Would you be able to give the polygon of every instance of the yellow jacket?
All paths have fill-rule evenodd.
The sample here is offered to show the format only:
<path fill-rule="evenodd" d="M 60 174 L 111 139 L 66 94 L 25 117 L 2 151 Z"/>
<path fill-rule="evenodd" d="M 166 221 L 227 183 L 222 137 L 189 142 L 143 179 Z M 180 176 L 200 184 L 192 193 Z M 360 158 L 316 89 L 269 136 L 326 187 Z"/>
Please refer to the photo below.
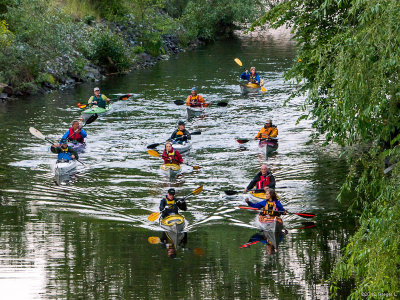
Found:
<path fill-rule="evenodd" d="M 256 137 L 257 138 L 266 138 L 273 137 L 273 138 L 277 137 L 278 133 L 278 130 L 276 126 L 272 125 L 271 127 L 265 128 L 264 125 L 258 133 Z"/>

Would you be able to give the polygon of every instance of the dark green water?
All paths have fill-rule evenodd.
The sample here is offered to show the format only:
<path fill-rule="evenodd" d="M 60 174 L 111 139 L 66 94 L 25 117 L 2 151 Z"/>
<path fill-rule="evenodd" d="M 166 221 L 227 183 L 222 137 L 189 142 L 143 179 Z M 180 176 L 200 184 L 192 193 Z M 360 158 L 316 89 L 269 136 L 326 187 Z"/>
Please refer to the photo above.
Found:
<path fill-rule="evenodd" d="M 127 76 L 110 78 L 105 81 L 0 105 L 0 125 L 2 129 L 0 172 L 0 239 L 1 243 L 0 272 L 0 290 L 11 299 L 173 299 L 258 299 L 325 299 L 329 297 L 328 275 L 354 226 L 335 199 L 346 169 L 345 163 L 338 158 L 338 149 L 334 147 L 322 148 L 320 140 L 307 145 L 312 131 L 310 122 L 296 123 L 303 99 L 296 98 L 286 106 L 282 104 L 296 87 L 282 80 L 283 72 L 289 68 L 295 57 L 294 45 L 287 40 L 270 38 L 261 40 L 247 38 L 220 42 L 162 61 L 152 69 L 137 71 Z M 247 185 L 265 159 L 253 141 L 240 148 L 234 137 L 253 137 L 269 116 L 279 128 L 279 151 L 267 161 L 277 180 L 277 190 L 286 209 L 292 212 L 311 212 L 316 214 L 315 227 L 301 230 L 307 220 L 293 215 L 283 217 L 289 233 L 280 244 L 277 254 L 268 255 L 265 246 L 259 243 L 247 249 L 238 249 L 258 230 L 253 227 L 256 214 L 234 208 L 245 203 L 242 195 L 227 199 L 222 192 L 227 189 L 241 190 Z M 33 126 L 52 139 L 58 139 L 68 127 L 69 122 L 81 114 L 75 103 L 86 101 L 97 84 L 105 94 L 134 92 L 133 100 L 114 102 L 113 111 L 87 126 L 88 148 L 81 158 L 89 167 L 79 166 L 79 172 L 71 183 L 56 185 L 50 167 L 56 157 L 48 151 L 48 145 L 30 135 L 27 128 Z M 205 117 L 187 123 L 188 130 L 202 130 L 202 135 L 193 137 L 193 149 L 185 159 L 204 168 L 194 172 L 188 167 L 177 181 L 170 183 L 159 172 L 159 160 L 146 154 L 146 145 L 163 141 L 171 134 L 179 119 L 185 119 L 185 107 L 173 105 L 173 100 L 185 99 L 194 84 L 208 101 L 229 100 L 228 108 L 210 106 Z M 189 223 L 187 249 L 179 251 L 175 259 L 168 258 L 166 249 L 148 242 L 150 236 L 162 236 L 156 223 L 150 223 L 146 217 L 157 209 L 161 197 L 169 186 L 175 187 L 182 196 L 203 184 L 203 193 L 188 200 L 189 210 L 184 213 Z M 232 60 L 238 56 L 247 66 L 255 65 L 266 82 L 267 95 L 248 97 L 240 95 L 238 76 L 242 70 Z M 197 255 L 196 248 L 203 249 L 204 255 Z"/>

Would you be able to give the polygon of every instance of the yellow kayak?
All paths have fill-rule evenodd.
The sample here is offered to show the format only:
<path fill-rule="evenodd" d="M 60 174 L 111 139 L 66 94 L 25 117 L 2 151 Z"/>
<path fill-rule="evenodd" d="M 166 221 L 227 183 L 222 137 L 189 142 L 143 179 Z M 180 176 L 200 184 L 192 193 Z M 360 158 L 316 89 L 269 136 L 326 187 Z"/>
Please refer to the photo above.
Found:
<path fill-rule="evenodd" d="M 171 179 L 178 175 L 181 171 L 181 166 L 177 164 L 163 164 L 160 166 L 161 170 L 165 171 L 165 172 L 168 176 Z"/>

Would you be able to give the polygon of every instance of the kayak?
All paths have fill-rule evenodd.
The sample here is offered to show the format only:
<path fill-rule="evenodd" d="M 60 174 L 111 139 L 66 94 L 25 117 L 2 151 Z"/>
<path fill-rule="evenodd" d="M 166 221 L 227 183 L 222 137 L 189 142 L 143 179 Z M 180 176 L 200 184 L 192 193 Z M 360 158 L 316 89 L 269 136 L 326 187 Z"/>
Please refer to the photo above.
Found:
<path fill-rule="evenodd" d="M 111 109 L 112 105 L 110 104 L 108 104 L 105 108 L 101 108 L 97 106 L 93 105 L 93 106 L 87 109 L 82 112 L 82 117 L 83 115 L 84 119 L 88 119 L 91 115 L 97 114 L 98 115 L 107 113 Z"/>
<path fill-rule="evenodd" d="M 80 153 L 84 152 L 86 145 L 86 143 L 80 143 L 75 141 L 73 142 L 68 143 L 69 148 L 70 147 L 79 153 Z"/>
<path fill-rule="evenodd" d="M 188 119 L 196 117 L 198 117 L 204 114 L 206 108 L 204 107 L 193 107 L 187 106 L 187 115 Z"/>
<path fill-rule="evenodd" d="M 161 228 L 165 231 L 167 236 L 171 241 L 175 248 L 176 249 L 177 249 L 180 242 L 184 237 L 185 233 L 184 232 L 185 226 L 186 224 L 184 216 L 183 216 L 179 214 L 172 214 L 162 219 L 160 217 L 160 224 Z"/>
<path fill-rule="evenodd" d="M 274 139 L 272 140 L 260 140 L 259 145 L 259 147 L 266 156 L 270 155 L 275 152 L 277 151 L 279 145 L 278 144 L 278 139 Z"/>
<path fill-rule="evenodd" d="M 262 93 L 260 85 L 255 84 L 251 83 L 247 84 L 240 84 L 241 93 L 243 94 L 256 93 Z"/>
<path fill-rule="evenodd" d="M 173 179 L 175 177 L 179 174 L 180 174 L 181 170 L 181 166 L 176 164 L 162 164 L 160 167 L 165 173 L 166 174 L 168 175 L 169 179 Z"/>
<path fill-rule="evenodd" d="M 262 201 L 266 199 L 265 194 L 265 192 L 262 192 L 250 191 L 249 194 L 250 201 L 253 203 L 257 203 Z"/>
<path fill-rule="evenodd" d="M 267 216 L 259 215 L 257 219 L 257 227 L 261 230 L 262 230 L 265 237 L 272 246 L 276 249 L 278 246 L 283 229 L 283 222 L 281 218 L 277 216 L 271 217 L 272 216 Z"/>
<path fill-rule="evenodd" d="M 76 164 L 77 166 L 76 160 L 57 160 L 55 164 L 54 165 L 54 172 L 56 176 L 60 176 L 74 172 L 76 169 Z"/>
<path fill-rule="evenodd" d="M 173 148 L 177 150 L 178 150 L 179 153 L 182 154 L 186 152 L 189 152 L 192 147 L 192 143 L 189 141 L 183 141 L 182 143 L 178 142 L 174 141 L 176 142 L 172 142 Z"/>

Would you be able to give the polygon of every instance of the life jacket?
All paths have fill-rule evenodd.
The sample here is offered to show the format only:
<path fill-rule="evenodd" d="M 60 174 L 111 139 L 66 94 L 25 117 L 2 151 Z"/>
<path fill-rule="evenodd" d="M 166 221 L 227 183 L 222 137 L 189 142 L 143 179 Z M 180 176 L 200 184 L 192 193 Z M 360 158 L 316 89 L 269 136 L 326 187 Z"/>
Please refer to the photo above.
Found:
<path fill-rule="evenodd" d="M 176 203 L 175 198 L 171 200 L 167 197 L 165 198 L 166 200 L 166 202 L 168 209 L 173 209 Z"/>
<path fill-rule="evenodd" d="M 275 201 L 268 200 L 266 203 L 265 207 L 263 209 L 262 214 L 265 215 L 274 216 L 278 216 L 279 214 L 277 206 Z"/>
<path fill-rule="evenodd" d="M 254 84 L 257 84 L 256 79 L 256 72 L 254 76 L 253 77 L 250 73 L 250 82 Z"/>
<path fill-rule="evenodd" d="M 182 136 L 183 135 L 183 131 L 179 130 L 176 132 L 177 137 L 178 136 Z"/>
<path fill-rule="evenodd" d="M 170 215 L 172 213 L 178 214 L 178 207 L 176 203 L 175 198 L 173 200 L 169 200 L 167 196 L 165 196 L 166 205 L 164 210 L 163 213 L 163 217 Z"/>
<path fill-rule="evenodd" d="M 58 160 L 72 160 L 71 155 L 72 155 L 69 151 L 69 147 L 65 149 L 62 147 L 60 147 L 61 151 L 62 152 L 58 153 Z"/>
<path fill-rule="evenodd" d="M 106 106 L 106 100 L 105 102 L 102 98 L 102 94 L 99 94 L 99 98 L 98 96 L 97 98 L 95 94 L 93 97 L 92 103 L 93 101 L 97 101 L 97 106 L 103 108 L 107 107 Z"/>
<path fill-rule="evenodd" d="M 168 157 L 172 157 L 172 163 L 176 164 L 180 164 L 178 157 L 176 155 L 175 150 L 174 150 L 171 152 L 164 151 L 166 152 Z"/>
<path fill-rule="evenodd" d="M 269 186 L 270 182 L 270 175 L 272 174 L 267 174 L 267 176 L 265 176 L 261 175 L 260 177 L 260 181 L 257 182 L 257 189 L 264 189 L 264 188 Z"/>
<path fill-rule="evenodd" d="M 262 127 L 264 128 L 264 132 L 262 132 L 260 138 L 268 138 L 275 129 L 277 132 L 277 127 L 274 125 L 270 125 L 272 126 L 268 128 Z"/>
<path fill-rule="evenodd" d="M 200 107 L 204 104 L 203 103 L 199 101 L 199 97 L 198 95 L 194 97 L 190 96 L 190 99 L 191 107 Z M 194 103 L 193 105 L 193 101 L 194 99 Z"/>
<path fill-rule="evenodd" d="M 68 138 L 68 140 L 72 141 L 76 141 L 80 143 L 84 143 L 84 139 L 81 135 L 79 131 L 79 133 L 74 132 L 72 126 L 69 131 Z"/>

